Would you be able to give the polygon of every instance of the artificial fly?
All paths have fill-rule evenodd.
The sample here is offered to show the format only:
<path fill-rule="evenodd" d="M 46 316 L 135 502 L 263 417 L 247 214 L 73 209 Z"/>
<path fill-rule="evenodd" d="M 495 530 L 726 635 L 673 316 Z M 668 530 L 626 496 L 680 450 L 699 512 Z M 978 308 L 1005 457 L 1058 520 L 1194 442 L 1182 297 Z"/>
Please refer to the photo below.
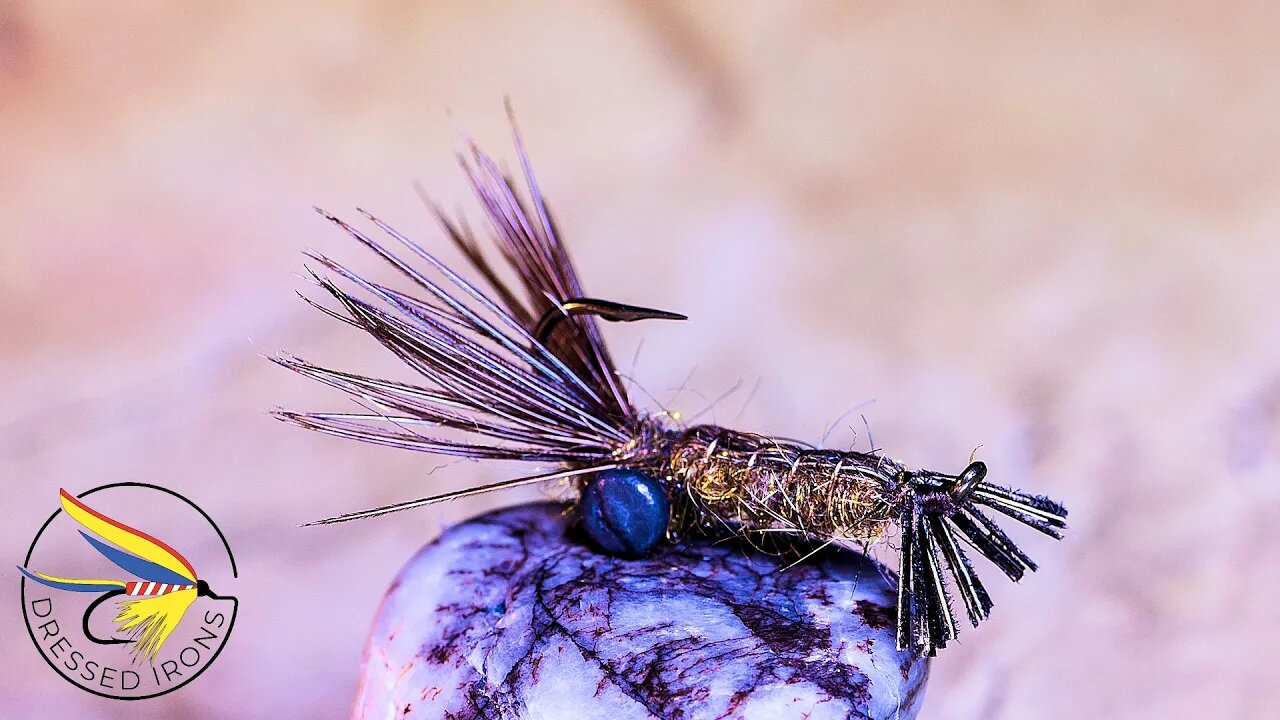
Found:
<path fill-rule="evenodd" d="M 272 358 L 278 364 L 352 395 L 365 412 L 339 413 L 276 411 L 277 417 L 305 428 L 382 445 L 462 458 L 523 461 L 552 467 L 537 474 L 328 518 L 314 525 L 376 516 L 451 499 L 556 479 L 568 479 L 578 491 L 577 510 L 583 529 L 602 550 L 624 556 L 642 556 L 660 544 L 694 536 L 742 537 L 762 542 L 788 536 L 821 543 L 876 541 L 896 522 L 900 540 L 897 647 L 931 655 L 958 635 L 947 587 L 955 587 L 974 627 L 987 617 L 993 605 L 965 550 L 974 550 L 1015 581 L 1037 566 L 994 521 L 995 513 L 1059 539 L 1068 512 L 1056 501 L 989 483 L 983 462 L 971 462 L 957 475 L 910 469 L 876 452 L 841 452 L 709 425 L 680 426 L 670 416 L 642 413 L 630 401 L 595 320 L 684 319 L 684 315 L 589 297 L 584 290 L 532 174 L 520 134 L 514 130 L 515 145 L 529 196 L 521 199 L 512 180 L 477 146 L 459 160 L 490 224 L 497 251 L 519 284 L 507 283 L 469 229 L 432 207 L 443 229 L 485 283 L 487 290 L 466 280 L 419 245 L 370 214 L 367 221 L 417 259 L 411 263 L 368 234 L 321 210 L 323 216 L 405 275 L 417 289 L 411 295 L 366 278 L 317 252 L 307 254 L 332 275 L 312 274 L 313 280 L 337 302 L 338 310 L 307 300 L 324 312 L 372 336 L 418 374 L 421 383 L 405 383 L 324 368 L 286 354 Z"/>

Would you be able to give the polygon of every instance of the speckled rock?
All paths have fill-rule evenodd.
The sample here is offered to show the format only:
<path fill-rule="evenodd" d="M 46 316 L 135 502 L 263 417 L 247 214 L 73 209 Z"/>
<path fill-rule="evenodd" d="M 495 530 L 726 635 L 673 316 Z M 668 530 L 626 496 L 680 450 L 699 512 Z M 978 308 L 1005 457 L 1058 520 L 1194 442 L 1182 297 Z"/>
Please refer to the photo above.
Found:
<path fill-rule="evenodd" d="M 912 718 L 920 708 L 928 663 L 894 649 L 892 589 L 873 562 L 855 552 L 831 549 L 800 565 L 781 571 L 786 562 L 730 543 L 666 547 L 646 559 L 626 560 L 600 554 L 575 535 L 561 505 L 535 504 L 501 510 L 453 527 L 411 559 L 388 590 L 369 639 L 353 718 L 379 718 L 763 718 Z"/>

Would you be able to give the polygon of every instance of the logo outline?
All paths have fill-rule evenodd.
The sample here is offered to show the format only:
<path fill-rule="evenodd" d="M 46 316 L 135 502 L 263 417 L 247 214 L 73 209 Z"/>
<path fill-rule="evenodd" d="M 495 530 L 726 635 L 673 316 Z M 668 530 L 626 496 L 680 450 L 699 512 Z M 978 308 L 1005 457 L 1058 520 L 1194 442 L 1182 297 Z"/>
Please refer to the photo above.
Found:
<path fill-rule="evenodd" d="M 96 690 L 76 682 L 59 668 L 43 650 L 35 635 L 28 613 L 27 595 L 26 591 L 28 579 L 24 574 L 20 582 L 20 599 L 22 606 L 24 625 L 41 658 L 61 677 L 76 688 L 107 699 L 131 701 L 151 699 L 171 693 L 191 683 L 214 663 L 229 642 L 238 614 L 238 598 L 226 595 L 222 599 L 233 599 L 233 608 L 223 640 L 206 663 L 192 674 L 173 686 L 147 695 L 129 696 L 114 695 Z M 122 481 L 94 487 L 74 495 L 78 500 L 97 492 L 114 488 L 131 487 L 159 491 L 180 500 L 193 509 L 212 527 L 226 551 L 230 566 L 232 579 L 238 579 L 238 569 L 233 552 L 223 531 L 206 511 L 187 497 L 169 488 L 149 483 L 133 481 Z M 43 534 L 58 516 L 65 513 L 61 505 L 46 519 L 34 536 L 23 561 L 25 566 L 29 566 L 37 545 Z"/>

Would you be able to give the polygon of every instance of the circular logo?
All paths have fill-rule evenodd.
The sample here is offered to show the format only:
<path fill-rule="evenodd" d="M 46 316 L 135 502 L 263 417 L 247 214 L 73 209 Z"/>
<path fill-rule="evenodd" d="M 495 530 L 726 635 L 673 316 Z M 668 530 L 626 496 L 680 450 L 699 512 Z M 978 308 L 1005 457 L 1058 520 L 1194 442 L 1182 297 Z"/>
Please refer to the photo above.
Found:
<path fill-rule="evenodd" d="M 49 665 L 66 680 L 98 696 L 129 700 L 150 698 L 172 692 L 194 680 L 216 659 L 229 638 L 238 608 L 238 600 L 229 593 L 237 574 L 234 557 L 224 535 L 207 513 L 193 502 L 170 489 L 143 483 L 125 482 L 100 486 L 75 495 L 59 490 L 59 507 L 36 533 L 22 567 L 21 594 L 24 617 L 33 642 Z"/>

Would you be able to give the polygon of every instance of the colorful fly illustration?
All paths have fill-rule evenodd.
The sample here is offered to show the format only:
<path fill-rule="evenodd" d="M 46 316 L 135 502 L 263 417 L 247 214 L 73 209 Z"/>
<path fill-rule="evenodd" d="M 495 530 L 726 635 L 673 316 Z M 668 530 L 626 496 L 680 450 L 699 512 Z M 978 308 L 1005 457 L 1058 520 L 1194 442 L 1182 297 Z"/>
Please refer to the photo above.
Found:
<path fill-rule="evenodd" d="M 90 545 L 119 568 L 140 580 L 70 579 L 18 568 L 30 580 L 55 589 L 77 592 L 102 593 L 86 610 L 83 616 L 83 630 L 86 637 L 97 644 L 114 644 L 135 643 L 131 650 L 135 659 L 153 661 L 166 640 L 177 626 L 192 603 L 200 596 L 225 599 L 212 593 L 205 581 L 199 580 L 191 564 L 179 553 L 166 543 L 94 510 L 64 490 L 59 490 L 62 509 L 84 528 L 79 532 Z M 118 615 L 114 618 L 118 630 L 129 637 L 103 639 L 92 634 L 89 627 L 90 616 L 97 606 L 114 597 L 121 598 Z"/>
<path fill-rule="evenodd" d="M 910 469 L 878 452 L 841 452 L 709 425 L 683 426 L 670 416 L 644 413 L 632 405 L 595 320 L 685 319 L 682 315 L 588 297 L 535 182 L 518 130 L 514 140 L 529 196 L 521 199 L 514 182 L 475 145 L 460 161 L 488 221 L 503 266 L 494 263 L 468 228 L 433 208 L 442 227 L 488 288 L 469 282 L 409 238 L 367 213 L 367 220 L 417 260 L 412 263 L 366 233 L 322 211 L 322 215 L 392 265 L 417 288 L 412 294 L 375 282 L 316 252 L 307 253 L 331 275 L 311 274 L 315 282 L 336 300 L 337 309 L 312 302 L 326 313 L 370 335 L 417 373 L 421 382 L 406 383 L 324 368 L 286 354 L 273 359 L 281 365 L 347 393 L 361 406 L 357 412 L 276 412 L 285 421 L 334 435 L 388 446 L 464 458 L 523 461 L 551 466 L 536 474 L 329 518 L 321 524 L 375 516 L 455 498 L 563 478 L 579 491 L 576 510 L 587 535 L 607 553 L 636 556 L 688 536 L 738 536 L 761 543 L 786 535 L 819 543 L 877 541 L 896 522 L 900 549 L 897 639 L 899 647 L 932 655 L 957 635 L 957 622 L 948 599 L 948 586 L 955 587 L 975 628 L 993 605 L 968 556 L 975 550 L 1015 581 L 1037 566 L 994 521 L 994 512 L 1059 539 L 1067 510 L 1050 499 L 989 483 L 985 464 L 971 461 L 959 474 Z"/>

